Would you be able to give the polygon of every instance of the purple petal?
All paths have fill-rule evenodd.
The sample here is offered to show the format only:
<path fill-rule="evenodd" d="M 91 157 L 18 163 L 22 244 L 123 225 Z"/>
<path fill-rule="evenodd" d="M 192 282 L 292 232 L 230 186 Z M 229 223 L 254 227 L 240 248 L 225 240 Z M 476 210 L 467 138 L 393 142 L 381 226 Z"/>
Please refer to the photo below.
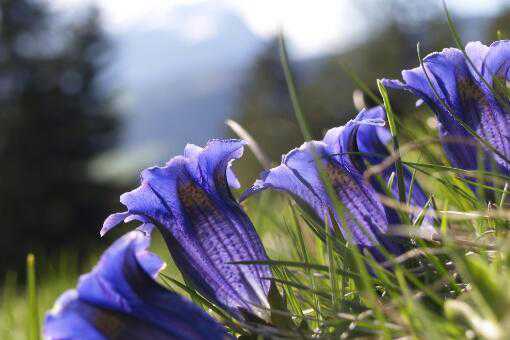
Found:
<path fill-rule="evenodd" d="M 386 112 L 383 107 L 379 106 L 358 113 L 359 114 L 354 121 L 358 123 L 351 128 L 346 128 L 346 133 L 343 141 L 351 141 L 344 148 L 350 151 L 357 151 L 363 153 L 363 156 L 354 156 L 352 158 L 361 157 L 363 161 L 359 160 L 353 163 L 360 164 L 359 172 L 364 172 L 366 168 L 363 164 L 377 165 L 390 156 L 386 144 L 391 140 L 391 135 L 385 125 L 387 124 L 366 124 L 367 121 L 374 122 L 379 121 L 385 123 Z M 426 205 L 428 200 L 419 183 L 415 182 L 413 186 L 412 196 L 410 201 L 411 205 L 418 208 L 422 208 Z M 383 170 L 381 174 L 383 180 L 388 183 L 390 178 L 396 171 L 395 163 Z M 404 183 L 406 187 L 406 198 L 409 194 L 412 179 L 412 175 L 407 168 L 404 168 Z M 400 224 L 400 219 L 396 212 L 389 208 L 385 207 L 390 224 Z M 385 191 L 375 177 L 371 181 L 373 188 L 381 194 L 385 194 Z M 391 190 L 394 198 L 398 198 L 398 176 L 393 182 Z M 431 229 L 434 222 L 433 217 L 427 216 L 424 222 L 423 228 Z M 413 219 L 418 214 L 413 214 Z"/>
<path fill-rule="evenodd" d="M 124 221 L 130 214 L 127 212 L 122 212 L 120 213 L 116 213 L 112 214 L 109 216 L 107 218 L 104 222 L 102 228 L 100 232 L 100 237 L 104 236 L 107 232 L 116 226 Z"/>
<path fill-rule="evenodd" d="M 375 199 L 376 194 L 370 186 L 365 183 L 360 175 L 351 172 L 340 163 L 333 160 L 332 153 L 328 153 L 328 146 L 322 142 L 304 143 L 300 148 L 292 150 L 284 157 L 281 165 L 266 172 L 260 180 L 256 182 L 253 192 L 271 188 L 285 191 L 308 204 L 314 211 L 317 217 L 324 220 L 328 211 L 336 211 L 323 185 L 314 161 L 313 152 L 319 156 L 325 167 L 325 172 L 328 176 L 339 198 L 347 210 L 346 218 L 347 224 L 343 226 L 339 217 L 336 222 L 341 226 L 344 237 L 351 239 L 361 247 L 370 247 L 377 244 L 377 235 L 387 231 L 387 220 L 381 203 Z M 332 139 L 333 132 L 327 137 Z"/>
<path fill-rule="evenodd" d="M 242 155 L 244 142 L 236 140 L 212 140 L 203 148 L 192 145 L 185 146 L 184 156 L 175 157 L 163 167 L 154 167 L 142 171 L 142 183 L 140 187 L 121 196 L 121 200 L 130 213 L 143 222 L 151 221 L 159 228 L 179 269 L 196 287 L 203 295 L 237 313 L 241 308 L 264 317 L 265 313 L 260 307 L 268 307 L 267 295 L 269 290 L 268 278 L 272 277 L 269 267 L 264 265 L 236 265 L 231 262 L 246 261 L 267 260 L 267 256 L 260 240 L 251 222 L 231 194 L 227 181 L 234 182 L 234 176 L 230 169 L 231 162 Z"/>
<path fill-rule="evenodd" d="M 478 41 L 476 42 L 470 42 L 466 45 L 465 49 L 466 53 L 471 61 L 471 62 L 476 70 L 481 71 L 483 67 L 484 62 L 488 52 L 490 48 Z"/>
<path fill-rule="evenodd" d="M 478 169 L 476 139 L 454 119 L 454 115 L 461 120 L 505 156 L 503 158 L 495 154 L 486 147 L 482 146 L 486 156 L 482 162 L 489 164 L 488 158 L 493 156 L 506 173 L 510 167 L 506 160 L 510 154 L 510 127 L 508 119 L 508 114 L 479 76 L 480 72 L 488 83 L 492 84 L 494 75 L 505 80 L 508 76 L 510 50 L 508 42 L 500 41 L 488 47 L 478 42 L 470 43 L 466 47 L 466 51 L 473 65 L 466 60 L 464 55 L 459 49 L 446 49 L 439 53 L 434 53 L 424 58 L 424 66 L 427 70 L 435 92 L 430 87 L 423 69 L 419 68 L 403 71 L 404 83 L 393 81 L 383 81 L 390 87 L 408 90 L 423 100 L 433 109 L 440 123 L 440 137 L 446 154 L 453 166 L 473 170 Z"/>
<path fill-rule="evenodd" d="M 102 256 L 98 263 L 91 272 L 81 277 L 76 291 L 69 291 L 63 294 L 46 317 L 44 330 L 45 338 L 50 339 L 109 339 L 113 338 L 132 339 L 144 338 L 159 339 L 186 339 L 190 338 L 203 339 L 224 339 L 226 335 L 225 329 L 204 312 L 187 300 L 175 293 L 165 289 L 154 280 L 154 276 L 162 269 L 163 263 L 157 256 L 147 251 L 150 235 L 139 231 L 132 231 L 115 242 Z"/>
<path fill-rule="evenodd" d="M 91 308 L 84 303 L 79 301 L 76 290 L 70 290 L 63 293 L 56 301 L 52 310 L 46 316 L 44 328 L 44 335 L 45 339 L 49 340 L 70 339 L 68 340 L 78 339 L 103 340 L 107 338 L 87 319 L 87 315 L 83 312 L 85 308 Z"/>
<path fill-rule="evenodd" d="M 495 85 L 493 79 L 497 77 L 505 84 L 510 77 L 509 71 L 510 69 L 510 40 L 503 40 L 495 42 L 489 47 L 485 49 L 485 57 L 482 62 L 481 66 L 478 70 L 490 85 Z M 467 54 L 472 58 L 473 58 L 471 54 Z M 467 49 L 470 44 L 465 48 Z"/>

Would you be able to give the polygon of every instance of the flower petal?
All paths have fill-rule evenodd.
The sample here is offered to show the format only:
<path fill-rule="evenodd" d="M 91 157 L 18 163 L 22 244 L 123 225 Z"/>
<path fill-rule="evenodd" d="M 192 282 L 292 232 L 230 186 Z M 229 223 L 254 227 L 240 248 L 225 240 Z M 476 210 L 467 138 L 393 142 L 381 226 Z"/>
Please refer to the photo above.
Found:
<path fill-rule="evenodd" d="M 466 51 L 475 69 L 471 65 L 460 50 L 451 48 L 444 50 L 440 53 L 432 53 L 424 59 L 424 67 L 427 71 L 434 89 L 432 89 L 422 68 L 402 71 L 404 83 L 386 80 L 382 82 L 390 87 L 408 90 L 423 100 L 433 109 L 440 123 L 440 137 L 446 154 L 453 166 L 473 170 L 478 168 L 477 156 L 479 153 L 476 145 L 477 141 L 456 119 L 460 119 L 480 136 L 499 151 L 504 157 L 495 154 L 483 145 L 485 159 L 479 160 L 487 165 L 489 157 L 494 157 L 499 165 L 507 172 L 510 166 L 506 161 L 510 155 L 509 124 L 508 115 L 485 84 L 478 75 L 480 73 L 492 84 L 493 76 L 500 72 L 503 79 L 508 76 L 508 44 L 504 42 L 495 43 L 488 48 L 477 41 L 466 46 Z"/>
<path fill-rule="evenodd" d="M 285 155 L 281 165 L 264 173 L 262 177 L 245 196 L 249 195 L 255 192 L 269 188 L 286 191 L 295 197 L 307 203 L 314 211 L 318 218 L 324 220 L 329 211 L 336 211 L 321 181 L 313 156 L 314 151 L 324 164 L 325 172 L 328 176 L 340 200 L 347 209 L 346 218 L 347 225 L 342 225 L 340 218 L 336 215 L 336 219 L 345 238 L 351 239 L 361 247 L 371 247 L 378 244 L 378 235 L 387 231 L 387 220 L 381 203 L 375 199 L 376 194 L 370 186 L 363 182 L 363 178 L 358 174 L 352 172 L 334 159 L 333 153 L 328 152 L 328 146 L 323 142 L 309 142 Z"/>
<path fill-rule="evenodd" d="M 77 289 L 64 293 L 46 317 L 44 332 L 46 339 L 110 339 L 114 338 L 125 339 L 150 338 L 155 339 L 187 339 L 191 338 L 204 339 L 223 339 L 226 335 L 225 329 L 199 308 L 176 293 L 166 290 L 155 281 L 154 276 L 163 268 L 163 262 L 155 255 L 147 251 L 149 244 L 149 237 L 147 233 L 136 230 L 127 234 L 115 242 L 103 255 L 98 263 L 91 272 L 81 277 Z M 145 229 L 150 230 L 152 225 Z"/>
<path fill-rule="evenodd" d="M 500 41 L 496 41 L 489 47 L 484 46 L 485 54 L 481 66 L 478 70 L 490 85 L 494 85 L 494 78 L 497 77 L 505 83 L 510 77 L 510 40 L 504 40 Z M 466 50 L 470 58 L 474 58 L 475 53 L 470 53 L 474 49 L 468 43 Z"/>
<path fill-rule="evenodd" d="M 376 106 L 376 107 L 360 112 L 357 117 L 346 125 L 345 132 L 342 139 L 343 143 L 343 148 L 348 152 L 358 152 L 362 155 L 352 155 L 351 159 L 361 173 L 366 170 L 366 163 L 372 165 L 378 165 L 387 158 L 390 154 L 386 145 L 391 139 L 391 135 L 386 126 L 386 112 L 382 106 Z M 414 182 L 410 202 L 412 206 L 422 208 L 427 204 L 428 199 L 418 182 Z M 392 174 L 396 174 L 396 167 L 394 163 L 382 170 L 381 176 L 385 183 L 388 183 Z M 392 209 L 385 206 L 386 211 L 389 224 L 397 224 L 401 223 L 397 213 Z M 403 170 L 407 198 L 409 196 L 412 179 L 412 174 L 405 166 Z M 426 229 L 427 234 L 433 233 L 434 218 L 431 216 L 425 216 L 421 229 Z M 385 195 L 386 191 L 375 177 L 371 177 L 371 183 L 375 190 L 381 194 Z M 398 198 L 398 174 L 391 188 L 393 198 Z M 412 215 L 416 217 L 417 213 Z"/>
<path fill-rule="evenodd" d="M 126 205 L 128 212 L 143 222 L 151 221 L 160 229 L 168 245 L 170 251 L 181 272 L 190 279 L 202 294 L 237 314 L 240 308 L 264 317 L 265 311 L 260 307 L 268 307 L 267 295 L 269 290 L 269 279 L 272 275 L 268 265 L 236 265 L 231 262 L 258 260 L 267 260 L 267 256 L 260 240 L 252 224 L 232 195 L 227 183 L 229 176 L 232 182 L 232 174 L 229 169 L 232 160 L 241 157 L 244 143 L 238 140 L 212 140 L 203 148 L 192 145 L 187 146 L 183 156 L 175 157 L 163 167 L 154 167 L 142 171 L 142 183 L 140 187 L 121 196 L 121 202 Z"/>

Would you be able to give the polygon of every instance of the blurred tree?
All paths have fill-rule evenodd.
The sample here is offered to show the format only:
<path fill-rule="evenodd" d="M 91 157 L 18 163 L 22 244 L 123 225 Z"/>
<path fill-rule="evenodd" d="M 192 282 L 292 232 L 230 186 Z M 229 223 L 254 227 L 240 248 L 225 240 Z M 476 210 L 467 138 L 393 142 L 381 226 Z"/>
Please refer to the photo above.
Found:
<path fill-rule="evenodd" d="M 441 7 L 418 0 L 388 0 L 364 1 L 354 2 L 368 24 L 368 33 L 365 40 L 358 43 L 348 50 L 317 58 L 292 62 L 301 103 L 315 138 L 321 138 L 326 129 L 343 124 L 355 115 L 358 110 L 353 103 L 353 92 L 358 90 L 350 77 L 341 70 L 340 63 L 344 64 L 377 94 L 376 79 L 385 77 L 390 78 L 400 78 L 401 70 L 418 66 L 416 43 L 420 42 L 423 56 L 454 44 Z M 244 88 L 239 99 L 239 123 L 252 134 L 273 161 L 279 162 L 280 155 L 301 144 L 303 139 L 296 124 L 279 59 L 278 43 L 271 41 L 255 61 L 244 82 Z M 508 14 L 503 12 L 500 17 L 472 17 L 456 18 L 455 23 L 464 40 L 494 40 L 496 28 L 490 26 L 491 21 L 504 32 L 509 28 Z M 414 112 L 414 103 L 410 96 L 392 91 L 392 106 L 402 115 Z M 243 179 L 249 184 L 260 169 L 253 156 L 249 155 L 241 162 Z M 369 106 L 374 105 L 373 101 L 365 96 L 363 102 Z"/>
<path fill-rule="evenodd" d="M 497 32 L 499 31 L 503 39 L 510 39 L 510 4 L 507 4 L 502 13 L 497 19 L 493 21 L 489 29 L 490 34 L 492 39 L 494 40 L 498 39 Z"/>
<path fill-rule="evenodd" d="M 301 132 L 296 122 L 283 70 L 281 65 L 278 39 L 274 38 L 267 43 L 265 47 L 257 57 L 252 67 L 249 71 L 243 84 L 238 105 L 239 119 L 240 124 L 247 129 L 272 161 L 279 162 L 281 155 L 289 150 L 290 145 L 299 146 L 303 140 Z M 299 87 L 298 91 L 301 95 L 301 104 L 311 113 L 322 104 L 315 101 L 316 97 L 307 94 L 315 84 L 303 84 L 301 80 L 309 78 L 307 65 L 291 63 L 291 67 L 296 83 Z M 334 118 L 318 114 L 310 114 L 309 117 L 312 133 L 316 138 L 321 136 L 323 127 L 334 122 Z M 242 164 L 250 164 L 240 172 L 241 180 L 249 181 L 256 177 L 261 168 L 252 155 L 248 154 Z M 327 95 L 321 95 L 318 99 L 324 99 Z"/>
<path fill-rule="evenodd" d="M 259 143 L 264 147 L 265 141 L 271 140 L 275 145 L 279 145 L 279 139 L 282 135 L 283 131 L 287 138 L 299 139 L 299 131 L 293 121 L 293 112 L 285 78 L 280 62 L 279 51 L 279 44 L 277 39 L 273 39 L 267 43 L 265 48 L 258 56 L 246 79 L 244 87 L 241 90 L 243 100 L 240 103 L 239 111 L 243 113 L 243 123 L 247 124 L 258 131 L 257 139 L 259 139 Z M 270 156 L 274 156 L 279 154 L 279 150 L 267 150 Z M 278 132 L 273 128 L 278 125 Z"/>
<path fill-rule="evenodd" d="M 277 160 L 289 142 L 297 143 L 301 138 L 298 126 L 294 122 L 292 108 L 285 78 L 280 62 L 278 38 L 269 41 L 257 57 L 242 86 L 238 111 L 242 113 L 240 124 L 248 128 L 250 132 L 254 132 L 254 137 L 271 160 Z M 253 165 L 241 174 L 241 181 L 250 179 L 257 174 L 260 169 L 255 159 L 251 154 L 246 154 L 247 162 Z"/>
<path fill-rule="evenodd" d="M 26 253 L 33 250 L 47 252 L 66 246 L 72 246 L 75 251 L 86 249 L 90 241 L 96 239 L 100 225 L 110 207 L 117 199 L 119 190 L 93 180 L 89 175 L 88 168 L 91 160 L 114 144 L 116 120 L 110 109 L 109 99 L 97 90 L 96 81 L 104 64 L 109 45 L 100 27 L 98 12 L 91 9 L 84 17 L 73 18 L 74 24 L 66 24 L 47 9 L 43 2 L 27 0 L 0 0 L 0 215 L 2 219 L 2 236 L 0 240 L 0 271 L 18 266 L 23 263 Z"/>
<path fill-rule="evenodd" d="M 329 128 L 343 124 L 357 112 L 353 102 L 353 93 L 356 89 L 351 79 L 341 70 L 340 63 L 344 64 L 356 72 L 358 76 L 375 90 L 375 79 L 387 72 L 398 69 L 411 53 L 402 51 L 402 47 L 408 40 L 404 32 L 399 31 L 395 24 L 384 31 L 374 35 L 367 41 L 346 52 L 312 59 L 291 62 L 302 107 L 306 115 L 314 138 L 320 139 Z M 297 125 L 291 104 L 280 60 L 277 40 L 275 39 L 267 44 L 265 48 L 256 59 L 246 77 L 239 101 L 239 123 L 248 130 L 273 161 L 279 162 L 281 155 L 302 144 L 303 138 Z M 250 153 L 243 161 L 242 179 L 251 182 L 260 169 Z M 371 102 L 365 97 L 365 103 Z"/>

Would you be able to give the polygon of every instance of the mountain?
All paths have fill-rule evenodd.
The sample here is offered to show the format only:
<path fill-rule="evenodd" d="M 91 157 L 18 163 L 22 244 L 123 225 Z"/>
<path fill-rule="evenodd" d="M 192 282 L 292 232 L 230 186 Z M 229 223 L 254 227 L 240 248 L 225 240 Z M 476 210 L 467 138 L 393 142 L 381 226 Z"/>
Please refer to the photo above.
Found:
<path fill-rule="evenodd" d="M 181 152 L 186 143 L 204 144 L 209 138 L 224 136 L 225 131 L 224 120 L 234 114 L 238 90 L 247 69 L 265 43 L 249 29 L 238 14 L 226 8 L 208 3 L 181 6 L 168 15 L 168 24 L 147 30 L 135 29 L 112 37 L 114 47 L 113 62 L 104 75 L 103 88 L 115 89 L 118 94 L 117 103 L 123 115 L 123 128 L 118 149 L 98 160 L 95 171 L 103 176 L 133 176 L 133 172 L 156 162 L 162 162 Z"/>
<path fill-rule="evenodd" d="M 117 104 L 123 115 L 123 130 L 118 149 L 100 158 L 92 169 L 95 174 L 102 178 L 123 180 L 132 179 L 139 170 L 153 164 L 163 163 L 175 155 L 181 153 L 186 143 L 204 144 L 208 139 L 223 136 L 226 130 L 224 120 L 241 112 L 235 112 L 240 87 L 248 69 L 267 43 L 250 31 L 238 14 L 216 3 L 203 2 L 179 7 L 171 12 L 163 25 L 156 25 L 151 28 L 138 28 L 113 36 L 114 48 L 113 63 L 104 76 L 103 86 L 109 90 L 114 89 L 119 93 Z M 443 47 L 445 41 L 450 41 L 450 35 L 444 22 L 438 21 L 411 32 L 401 32 L 400 36 L 389 35 L 380 37 L 374 32 L 373 39 L 311 59 L 305 59 L 294 63 L 294 70 L 299 76 L 301 85 L 312 83 L 321 84 L 320 95 L 325 96 L 327 92 L 342 88 L 347 95 L 341 103 L 337 103 L 339 94 L 333 92 L 312 111 L 329 109 L 340 113 L 346 105 L 350 108 L 351 81 L 336 65 L 338 60 L 345 60 L 361 74 L 368 68 L 373 73 L 364 75 L 366 79 L 391 74 L 397 76 L 403 65 L 413 65 L 417 62 L 413 46 L 416 41 L 422 41 L 425 48 L 437 45 Z M 461 17 L 455 22 L 464 39 L 479 39 L 487 34 L 488 26 L 493 18 L 478 17 Z M 398 47 L 400 63 L 384 63 L 393 59 L 390 54 L 385 60 L 373 51 L 388 51 L 391 40 Z"/>

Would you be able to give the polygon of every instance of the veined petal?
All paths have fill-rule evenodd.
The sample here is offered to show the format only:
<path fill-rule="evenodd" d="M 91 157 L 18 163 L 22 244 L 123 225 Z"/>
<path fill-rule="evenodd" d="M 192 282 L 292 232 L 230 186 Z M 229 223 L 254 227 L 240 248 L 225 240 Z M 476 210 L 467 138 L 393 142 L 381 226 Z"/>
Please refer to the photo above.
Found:
<path fill-rule="evenodd" d="M 142 184 L 136 189 L 121 196 L 121 202 L 128 208 L 128 213 L 141 221 L 154 223 L 163 234 L 173 258 L 183 274 L 188 277 L 202 294 L 238 315 L 241 309 L 256 314 L 261 317 L 267 317 L 265 308 L 269 307 L 267 296 L 272 275 L 268 265 L 237 265 L 232 262 L 245 261 L 267 260 L 267 256 L 260 240 L 251 222 L 232 195 L 228 184 L 236 181 L 230 167 L 233 160 L 242 156 L 244 142 L 237 140 L 212 140 L 203 148 L 192 145 L 185 146 L 184 156 L 178 156 L 169 161 L 164 167 L 154 167 L 142 171 Z"/>
<path fill-rule="evenodd" d="M 363 248 L 372 248 L 378 244 L 380 240 L 379 236 L 387 231 L 388 224 L 382 204 L 376 198 L 376 194 L 369 184 L 365 182 L 359 173 L 354 173 L 335 159 L 334 153 L 330 152 L 326 143 L 322 142 L 311 142 L 303 144 L 300 148 L 293 150 L 283 157 L 282 164 L 266 172 L 262 176 L 247 193 L 245 197 L 258 191 L 271 188 L 288 192 L 296 198 L 308 204 L 314 211 L 318 218 L 324 220 L 328 215 L 328 211 L 335 212 L 335 209 L 320 178 L 314 159 L 314 152 L 324 166 L 324 170 L 340 200 L 346 209 L 346 224 L 341 223 L 341 218 L 335 216 L 344 236 Z"/>
<path fill-rule="evenodd" d="M 493 43 L 488 47 L 480 43 L 469 43 L 466 47 L 466 52 L 471 59 L 475 58 L 477 54 L 475 46 L 477 46 L 485 52 L 480 59 L 483 59 L 477 70 L 482 74 L 485 79 L 490 85 L 494 85 L 494 78 L 497 77 L 505 83 L 510 77 L 510 40 L 503 40 L 501 41 L 497 41 Z"/>
<path fill-rule="evenodd" d="M 350 153 L 360 153 L 351 155 L 351 163 L 355 165 L 361 174 L 366 170 L 366 164 L 372 165 L 378 165 L 390 156 L 387 145 L 391 139 L 391 135 L 386 126 L 386 112 L 382 106 L 377 106 L 370 109 L 361 111 L 355 119 L 347 123 L 342 138 L 338 138 L 337 142 L 342 144 L 341 148 Z M 412 194 L 410 201 L 411 205 L 418 208 L 423 208 L 427 203 L 428 199 L 420 185 L 415 181 L 413 185 Z M 381 176 L 385 183 L 388 183 L 393 173 L 397 176 L 395 163 L 393 163 L 382 171 Z M 403 171 L 406 190 L 406 197 L 409 197 L 412 178 L 412 173 L 404 166 Z M 400 219 L 395 211 L 388 207 L 383 207 L 385 208 L 389 224 L 400 224 Z M 421 227 L 428 234 L 433 233 L 434 218 L 431 216 L 426 216 Z M 371 177 L 371 183 L 374 189 L 381 194 L 385 195 L 386 191 L 375 177 Z M 396 177 L 391 188 L 392 195 L 394 199 L 398 198 L 398 177 Z M 416 217 L 417 213 L 412 216 Z"/>
<path fill-rule="evenodd" d="M 166 340 L 167 339 L 223 339 L 228 336 L 225 329 L 199 308 L 181 296 L 162 287 L 153 279 L 165 264 L 155 255 L 146 250 L 149 245 L 149 234 L 136 230 L 127 234 L 115 242 L 102 256 L 98 263 L 91 272 L 81 277 L 77 289 L 65 292 L 57 301 L 54 307 L 47 315 L 45 320 L 44 333 L 46 339 L 140 339 L 145 338 Z M 144 229 L 148 231 L 153 227 L 148 226 Z"/>
<path fill-rule="evenodd" d="M 457 123 L 449 111 L 452 108 L 460 108 L 460 99 L 456 90 L 457 74 L 462 79 L 466 79 L 469 75 L 467 64 L 462 60 L 463 56 L 461 51 L 454 49 L 446 49 L 441 53 L 433 53 L 424 58 L 422 67 L 402 71 L 403 82 L 384 79 L 383 84 L 390 88 L 401 89 L 409 91 L 429 105 L 436 114 L 439 122 L 439 136 L 446 154 L 453 166 L 473 169 L 477 168 L 476 155 L 476 148 L 469 143 L 472 139 L 468 132 Z M 467 119 L 472 121 L 471 116 Z M 460 61 L 460 65 L 455 64 Z"/>
<path fill-rule="evenodd" d="M 427 71 L 435 91 L 433 91 L 422 68 L 402 71 L 404 82 L 384 80 L 383 83 L 389 87 L 407 90 L 424 100 L 434 111 L 440 123 L 439 133 L 446 154 L 453 166 L 471 170 L 477 169 L 478 143 L 484 151 L 485 157 L 479 161 L 485 164 L 490 164 L 489 158 L 494 158 L 504 172 L 508 172 L 510 165 L 507 161 L 510 156 L 510 127 L 507 106 L 496 98 L 492 90 L 486 84 L 492 85 L 496 77 L 503 80 L 503 84 L 507 83 L 508 76 L 510 49 L 508 41 L 499 41 L 488 47 L 478 42 L 470 43 L 466 46 L 466 52 L 471 62 L 467 61 L 461 50 L 450 48 L 438 53 L 432 53 L 424 59 L 424 67 Z M 454 116 L 461 120 L 492 146 L 498 150 L 498 155 L 479 142 L 463 127 L 455 120 Z M 484 78 L 480 78 L 480 73 Z"/>
<path fill-rule="evenodd" d="M 510 157 L 510 102 L 507 91 L 509 87 L 508 83 L 510 66 L 510 41 L 506 40 L 494 42 L 490 47 L 485 46 L 480 43 L 471 43 L 466 46 L 466 52 L 471 59 L 481 59 L 481 62 L 476 62 L 480 65 L 478 69 L 472 71 L 473 76 L 477 81 L 479 90 L 473 92 L 480 116 L 480 125 L 476 131 L 505 157 L 495 154 L 494 156 L 497 162 L 507 173 L 510 169 L 510 165 L 508 161 Z M 479 78 L 480 73 L 483 77 L 483 80 Z"/>

